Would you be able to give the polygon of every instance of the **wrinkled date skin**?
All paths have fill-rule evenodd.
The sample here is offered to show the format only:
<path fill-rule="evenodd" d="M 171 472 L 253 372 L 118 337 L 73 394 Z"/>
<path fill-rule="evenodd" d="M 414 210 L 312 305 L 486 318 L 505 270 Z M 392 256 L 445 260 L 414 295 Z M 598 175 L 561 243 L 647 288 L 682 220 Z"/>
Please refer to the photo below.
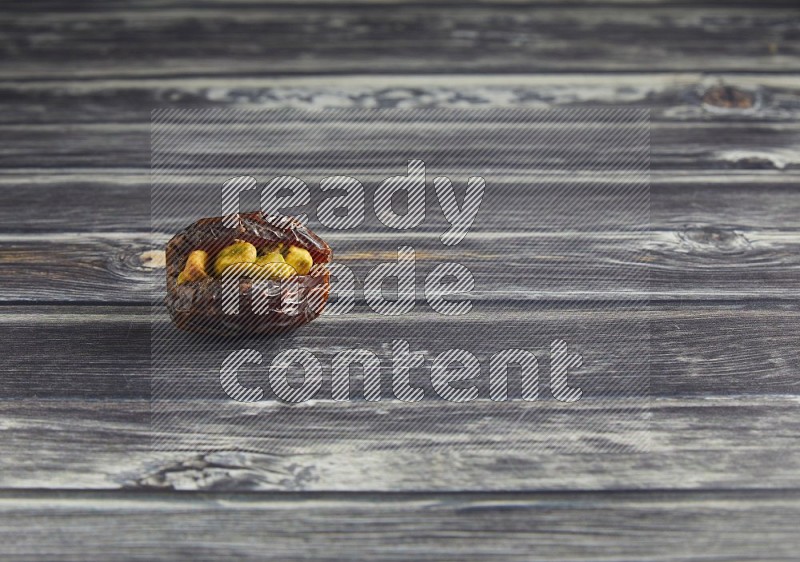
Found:
<path fill-rule="evenodd" d="M 176 326 L 186 331 L 224 336 L 274 333 L 310 322 L 321 314 L 329 297 L 330 275 L 327 265 L 332 259 L 331 249 L 324 241 L 297 220 L 255 212 L 236 215 L 235 228 L 226 227 L 223 216 L 201 219 L 173 237 L 166 247 L 167 308 Z M 214 272 L 215 259 L 225 249 L 244 242 L 252 244 L 260 254 L 274 255 L 275 248 L 284 248 L 290 263 L 295 253 L 313 259 L 311 270 L 305 275 L 295 274 L 288 278 L 255 279 L 243 272 L 223 287 L 223 278 Z M 201 266 L 195 262 L 208 256 L 204 274 Z M 232 313 L 231 300 L 236 301 Z"/>

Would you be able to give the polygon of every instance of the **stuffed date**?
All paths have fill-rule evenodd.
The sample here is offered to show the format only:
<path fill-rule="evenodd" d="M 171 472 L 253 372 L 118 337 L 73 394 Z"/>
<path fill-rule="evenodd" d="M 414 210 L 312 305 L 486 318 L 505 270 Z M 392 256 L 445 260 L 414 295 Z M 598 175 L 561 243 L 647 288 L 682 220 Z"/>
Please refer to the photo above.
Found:
<path fill-rule="evenodd" d="M 328 299 L 330 287 L 330 275 L 327 267 L 332 257 L 331 249 L 324 241 L 297 220 L 257 212 L 239 214 L 232 217 L 217 217 L 201 219 L 173 237 L 166 247 L 167 290 L 166 306 L 176 326 L 187 331 L 220 335 L 257 334 L 272 333 L 309 322 L 320 315 Z"/>

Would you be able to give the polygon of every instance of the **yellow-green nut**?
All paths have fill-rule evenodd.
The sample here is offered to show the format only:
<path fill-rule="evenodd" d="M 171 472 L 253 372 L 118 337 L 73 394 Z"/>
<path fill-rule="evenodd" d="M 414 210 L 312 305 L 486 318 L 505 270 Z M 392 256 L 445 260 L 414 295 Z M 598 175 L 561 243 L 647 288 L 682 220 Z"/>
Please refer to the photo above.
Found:
<path fill-rule="evenodd" d="M 255 263 L 261 265 L 269 263 L 286 263 L 282 255 L 279 250 L 274 250 L 257 257 Z"/>
<path fill-rule="evenodd" d="M 295 269 L 287 263 L 275 262 L 270 262 L 260 265 L 261 273 L 267 278 L 273 280 L 280 280 L 289 278 L 295 275 L 296 273 Z"/>
<path fill-rule="evenodd" d="M 285 263 L 273 262 L 267 262 L 262 264 L 254 263 L 238 263 L 230 265 L 223 273 L 223 278 L 236 277 L 246 277 L 255 280 L 279 280 L 289 278 L 295 274 L 295 270 L 289 265 Z"/>
<path fill-rule="evenodd" d="M 237 239 L 234 243 L 222 249 L 217 255 L 214 266 L 214 272 L 216 276 L 221 276 L 229 266 L 236 264 L 243 264 L 256 262 L 257 254 L 257 250 L 254 245 Z"/>
<path fill-rule="evenodd" d="M 179 275 L 177 279 L 177 284 L 181 285 L 188 282 L 197 281 L 208 277 L 206 269 L 208 258 L 207 252 L 200 250 L 194 250 L 189 254 L 184 268 Z"/>
<path fill-rule="evenodd" d="M 310 254 L 306 249 L 292 245 L 286 250 L 284 258 L 286 263 L 293 267 L 297 274 L 302 275 L 307 275 L 310 271 L 313 265 L 313 260 Z"/>

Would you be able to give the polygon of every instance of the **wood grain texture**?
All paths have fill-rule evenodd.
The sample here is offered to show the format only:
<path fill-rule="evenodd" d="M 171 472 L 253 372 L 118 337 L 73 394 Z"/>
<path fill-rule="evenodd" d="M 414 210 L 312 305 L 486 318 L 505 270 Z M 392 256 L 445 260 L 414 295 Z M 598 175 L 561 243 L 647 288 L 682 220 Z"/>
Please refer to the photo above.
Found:
<path fill-rule="evenodd" d="M 383 356 L 383 345 L 393 337 L 405 338 L 430 359 L 430 353 L 458 345 L 475 353 L 482 361 L 498 350 L 514 346 L 527 348 L 544 336 L 578 334 L 588 329 L 597 330 L 595 342 L 602 341 L 600 335 L 625 333 L 623 329 L 650 319 L 650 394 L 655 397 L 683 396 L 796 395 L 800 389 L 794 366 L 799 362 L 797 342 L 798 307 L 795 302 L 768 302 L 696 304 L 667 303 L 654 307 L 649 316 L 641 312 L 627 315 L 587 303 L 582 307 L 572 302 L 555 303 L 543 308 L 531 303 L 521 309 L 504 303 L 486 303 L 465 317 L 447 319 L 420 307 L 412 322 L 382 317 L 360 307 L 352 314 L 321 319 L 278 343 L 284 346 L 307 348 L 320 356 L 329 379 L 330 357 L 339 346 L 365 347 Z M 2 306 L 0 333 L 14 348 L 0 368 L 3 377 L 2 398 L 9 399 L 38 397 L 87 398 L 149 397 L 151 316 L 147 306 Z M 222 346 L 209 346 L 198 358 L 198 380 L 217 380 Z M 273 342 L 257 340 L 248 343 L 271 359 Z M 621 339 L 613 349 L 637 348 L 642 341 L 629 333 L 630 340 Z M 610 366 L 602 359 L 586 365 L 586 373 L 597 373 Z M 181 359 L 187 355 L 177 348 L 170 357 Z M 618 367 L 608 376 L 625 376 Z M 497 326 L 509 326 L 505 338 Z"/>
<path fill-rule="evenodd" d="M 318 5 L 312 11 L 302 5 L 283 5 L 262 9 L 246 5 L 208 5 L 194 9 L 165 2 L 148 9 L 130 10 L 118 4 L 79 13 L 41 11 L 35 14 L 10 11 L 2 18 L 0 53 L 4 74 L 17 80 L 60 77 L 103 78 L 168 76 L 265 76 L 278 74 L 495 72 L 596 71 L 748 71 L 755 69 L 782 72 L 797 66 L 799 13 L 792 7 L 759 8 L 652 6 L 613 10 L 600 6 L 586 6 L 577 11 L 570 5 L 525 6 L 521 5 L 465 6 L 420 5 L 344 6 Z"/>
<path fill-rule="evenodd" d="M 354 269 L 361 283 L 373 265 L 393 259 L 401 241 L 416 247 L 421 281 L 434 264 L 455 261 L 468 265 L 476 279 L 476 299 L 542 300 L 571 298 L 616 299 L 621 289 L 640 293 L 646 289 L 641 268 L 648 266 L 652 300 L 717 300 L 794 298 L 797 292 L 797 257 L 800 243 L 800 193 L 794 188 L 795 174 L 770 175 L 770 182 L 753 173 L 714 178 L 703 173 L 655 181 L 651 192 L 650 233 L 623 231 L 614 202 L 588 191 L 584 203 L 605 212 L 595 212 L 595 223 L 566 246 L 557 215 L 541 209 L 542 216 L 532 216 L 527 206 L 526 180 L 516 179 L 492 186 L 470 234 L 457 247 L 444 248 L 437 237 L 449 227 L 431 194 L 426 222 L 408 235 L 393 234 L 373 218 L 353 233 L 319 229 L 334 249 L 336 261 Z M 107 183 L 96 176 L 76 174 L 39 181 L 11 176 L 0 180 L 0 191 L 8 195 L 9 205 L 0 209 L 7 234 L 0 235 L 0 278 L 5 288 L 1 302 L 149 303 L 164 287 L 163 249 L 170 236 L 198 218 L 188 206 L 177 208 L 169 219 L 175 230 L 149 237 L 149 187 L 135 176 L 112 177 Z M 564 274 L 532 278 L 525 273 L 530 262 Z M 51 214 L 28 204 L 33 197 L 54 208 Z"/>
<path fill-rule="evenodd" d="M 604 440 L 621 438 L 599 422 L 593 431 L 583 427 L 578 434 L 570 424 L 481 436 L 480 426 L 490 420 L 495 428 L 503 427 L 502 419 L 520 419 L 523 405 L 516 402 L 498 405 L 476 402 L 469 405 L 422 402 L 415 405 L 319 402 L 301 409 L 281 405 L 282 414 L 274 417 L 274 428 L 264 435 L 263 452 L 227 450 L 213 451 L 155 448 L 151 444 L 149 400 L 1 400 L 0 423 L 7 445 L 0 460 L 0 484 L 5 488 L 262 491 L 276 490 L 405 491 L 724 489 L 796 488 L 800 482 L 800 449 L 798 445 L 797 397 L 739 397 L 655 400 L 650 407 L 649 438 L 615 453 L 600 453 Z M 214 431 L 217 412 L 210 402 L 183 405 L 208 414 L 198 418 L 198 431 Z M 410 446 L 398 451 L 385 443 L 394 436 L 377 431 L 391 426 L 393 418 Z M 578 435 L 588 443 L 583 452 L 565 453 L 561 443 Z M 339 422 L 343 414 L 370 429 L 357 434 Z M 314 428 L 314 438 L 298 439 L 298 425 L 302 421 Z M 432 432 L 429 421 L 434 414 L 438 420 L 453 419 L 451 428 L 444 421 Z M 594 405 L 578 401 L 582 415 L 591 415 Z"/>
<path fill-rule="evenodd" d="M 796 123 L 744 123 L 723 121 L 686 124 L 680 123 L 653 123 L 651 127 L 651 171 L 756 169 L 795 170 L 799 167 L 797 152 L 800 147 L 800 126 Z M 150 123 L 104 124 L 76 124 L 69 127 L 58 125 L 0 125 L 0 168 L 31 174 L 44 171 L 99 169 L 107 173 L 122 172 L 132 169 L 150 170 Z M 362 125 L 343 123 L 335 129 L 338 145 L 320 160 L 301 162 L 300 155 L 291 153 L 284 143 L 299 142 L 318 131 L 319 124 L 309 123 L 295 126 L 281 134 L 275 126 L 253 126 L 253 140 L 262 139 L 257 145 L 259 157 L 282 163 L 282 171 L 304 170 L 306 175 L 315 171 L 322 174 L 329 172 L 334 164 L 353 176 L 377 169 L 397 166 L 398 155 L 375 146 L 370 152 L 371 166 L 365 166 L 362 143 L 365 137 Z M 198 130 L 193 140 L 201 147 L 192 154 L 179 154 L 185 174 L 188 169 L 195 173 L 230 172 L 213 168 L 207 161 L 207 153 L 218 149 L 219 135 L 226 127 L 219 125 Z M 415 131 L 419 136 L 419 151 L 433 161 L 437 155 L 444 158 L 442 149 L 426 144 L 425 127 L 421 126 Z M 529 161 L 497 162 L 495 173 L 532 171 Z M 592 154 L 604 147 L 599 139 L 589 146 L 563 146 L 561 150 Z M 467 131 L 455 125 L 448 133 L 456 143 Z M 465 165 L 463 153 L 461 161 L 438 162 L 442 166 Z M 532 154 L 540 148 L 537 144 L 519 147 Z M 615 156 L 621 159 L 638 148 L 634 147 Z M 478 134 L 470 146 L 481 147 L 481 138 Z M 536 163 L 541 169 L 553 162 L 544 159 Z M 445 142 L 444 138 L 437 136 L 439 142 Z"/>
<path fill-rule="evenodd" d="M 582 560 L 796 559 L 800 463 L 797 366 L 800 128 L 800 15 L 795 2 L 574 0 L 570 2 L 372 0 L 283 2 L 158 0 L 99 3 L 7 0 L 0 7 L 0 333 L 6 349 L 0 373 L 0 560 L 298 559 L 359 560 L 519 559 Z M 621 233 L 610 215 L 597 223 L 580 251 L 556 253 L 557 227 L 529 228 L 523 187 L 542 180 L 537 170 L 507 169 L 503 206 L 487 198 L 486 217 L 461 249 L 480 280 L 492 270 L 498 233 L 515 224 L 515 236 L 508 243 L 523 259 L 583 263 L 589 276 L 611 267 L 648 265 L 653 288 L 650 314 L 616 315 L 608 308 L 616 296 L 567 277 L 547 285 L 513 279 L 523 268 L 513 263 L 498 275 L 499 294 L 479 296 L 468 327 L 423 311 L 419 340 L 476 349 L 482 360 L 501 343 L 529 345 L 531 335 L 562 327 L 610 335 L 622 321 L 651 321 L 650 439 L 626 441 L 621 453 L 602 454 L 610 440 L 632 437 L 598 422 L 593 428 L 541 425 L 506 433 L 498 428 L 522 420 L 522 404 L 476 402 L 470 411 L 431 399 L 407 408 L 392 402 L 339 404 L 323 399 L 303 409 L 267 401 L 260 407 L 279 414 L 257 451 L 152 448 L 150 419 L 150 295 L 158 285 L 161 238 L 149 239 L 149 121 L 152 108 L 549 107 L 650 106 L 653 123 L 652 238 L 645 244 Z M 408 334 L 410 322 L 382 320 L 360 305 L 356 314 L 321 320 L 288 337 L 287 343 L 313 348 L 328 365 L 331 341 L 379 350 L 387 336 Z M 372 248 L 366 254 L 354 237 L 332 236 L 343 262 L 362 268 L 387 256 L 378 227 L 363 231 Z M 219 431 L 219 403 L 187 399 L 179 406 L 196 414 L 200 431 Z M 431 240 L 444 229 L 440 216 L 417 233 L 423 267 L 441 258 Z M 586 367 L 612 381 L 626 372 L 599 361 Z M 555 445 L 577 437 L 587 446 L 583 453 L 566 454 Z M 584 415 L 603 413 L 604 404 L 589 399 L 576 405 Z M 400 431 L 411 446 L 400 454 L 387 445 Z M 176 229 L 198 218 L 186 209 L 172 217 Z M 505 340 L 496 333 L 497 324 L 511 327 Z"/>
<path fill-rule="evenodd" d="M 118 11 L 156 10 L 167 7 L 187 9 L 187 13 L 192 9 L 207 9 L 230 5 L 226 0 L 139 0 L 134 4 L 121 0 L 110 0 L 106 6 Z M 685 0 L 574 0 L 570 3 L 575 7 L 594 6 L 613 8 L 624 8 L 632 4 L 675 6 L 686 6 Z M 498 5 L 506 5 L 549 6 L 554 4 L 553 0 L 440 0 L 436 3 L 441 6 L 455 5 L 492 7 Z M 42 0 L 41 5 L 55 13 L 72 12 L 79 13 L 92 12 L 98 8 L 88 1 L 71 3 L 66 6 L 58 0 Z M 379 6 L 390 5 L 408 6 L 430 4 L 424 0 L 351 0 L 347 5 L 375 5 Z M 236 7 L 284 6 L 289 3 L 284 0 L 239 0 Z M 10 11 L 21 13 L 35 13 L 39 11 L 23 0 L 9 0 L 3 5 Z M 723 4 L 748 7 L 751 3 L 746 0 L 703 0 L 692 4 L 708 8 Z M 319 6 L 342 4 L 337 0 L 302 0 L 302 5 L 312 8 Z M 760 5 L 764 7 L 790 7 L 794 5 L 791 0 L 769 0 Z"/>
<path fill-rule="evenodd" d="M 10 243 L 39 239 L 44 240 L 48 236 L 91 240 L 117 237 L 123 245 L 126 237 L 135 238 L 150 232 L 151 211 L 149 174 L 141 170 L 68 169 L 49 172 L 39 170 L 0 170 L 0 198 L 5 204 L 0 207 L 0 234 Z M 800 193 L 796 188 L 800 176 L 793 170 L 765 169 L 730 169 L 701 171 L 665 170 L 651 173 L 650 224 L 653 230 L 678 232 L 694 229 L 791 232 L 800 228 Z M 520 233 L 530 226 L 524 206 L 524 190 L 526 183 L 539 181 L 541 177 L 531 173 L 528 178 L 505 180 L 506 186 L 500 193 L 501 197 L 487 196 L 474 229 L 490 232 L 507 229 L 512 220 Z M 428 201 L 432 211 L 415 232 L 440 233 L 448 227 L 433 196 Z M 197 216 L 176 208 L 171 217 L 176 230 L 162 232 L 168 237 L 196 220 Z M 620 225 L 612 215 L 606 223 L 596 222 L 597 229 L 612 232 Z M 388 230 L 371 216 L 369 225 L 374 233 L 386 234 Z M 381 177 L 373 176 L 366 186 L 369 190 L 392 172 Z M 307 178 L 317 197 L 318 178 Z M 317 205 L 311 204 L 306 210 L 314 217 Z M 187 186 L 200 177 L 186 176 Z M 550 175 L 548 181 L 558 184 L 558 179 Z M 366 232 L 368 226 L 362 226 L 359 231 Z M 360 176 L 366 181 L 371 174 Z M 570 182 L 569 175 L 562 182 Z"/>
<path fill-rule="evenodd" d="M 0 85 L 0 124 L 128 123 L 149 121 L 153 108 L 185 109 L 237 107 L 282 109 L 288 107 L 315 109 L 352 107 L 373 108 L 533 107 L 538 108 L 604 106 L 649 107 L 653 121 L 737 120 L 746 122 L 797 120 L 800 107 L 800 81 L 795 74 L 699 73 L 618 73 L 580 74 L 560 72 L 529 75 L 503 74 L 464 75 L 450 74 L 429 76 L 376 74 L 337 76 L 305 76 L 217 78 L 213 77 L 89 80 L 71 78 L 11 81 Z M 729 95 L 741 95 L 750 101 L 745 107 L 729 107 L 707 97 L 708 92 L 721 87 Z"/>
<path fill-rule="evenodd" d="M 454 559 L 473 561 L 500 558 L 510 560 L 613 560 L 672 561 L 696 559 L 697 554 L 712 552 L 717 559 L 749 559 L 794 560 L 798 546 L 794 523 L 800 515 L 796 492 L 725 492 L 596 494 L 578 493 L 467 496 L 462 494 L 396 495 L 387 497 L 291 494 L 258 495 L 205 494 L 189 498 L 183 494 L 62 493 L 57 495 L 9 492 L 0 496 L 0 534 L 9 556 L 21 561 L 55 558 L 85 562 L 117 560 L 227 559 L 248 560 L 431 560 Z M 54 522 L 60 526 L 58 534 L 48 531 Z"/>
<path fill-rule="evenodd" d="M 569 248 L 558 233 L 524 234 L 474 233 L 456 249 L 443 249 L 436 234 L 402 239 L 414 247 L 418 302 L 425 303 L 425 278 L 439 263 L 458 262 L 468 267 L 475 280 L 471 301 L 506 301 L 509 308 L 524 307 L 526 302 L 605 300 L 609 302 L 643 298 L 658 301 L 749 301 L 763 299 L 795 299 L 800 287 L 797 275 L 800 234 L 794 230 L 753 230 L 727 226 L 689 226 L 674 230 L 655 231 L 647 235 L 613 232 L 599 232 L 573 237 Z M 13 235 L 0 237 L 0 281 L 4 286 L 1 303 L 147 304 L 165 293 L 164 247 L 167 237 L 152 238 L 136 233 L 110 234 Z M 360 236 L 332 236 L 326 237 L 336 251 L 336 262 L 350 268 L 356 276 L 358 301 L 363 302 L 363 284 L 369 271 L 377 265 L 397 259 L 398 240 Z M 528 272 L 531 263 L 547 269 L 547 275 L 531 276 Z"/>

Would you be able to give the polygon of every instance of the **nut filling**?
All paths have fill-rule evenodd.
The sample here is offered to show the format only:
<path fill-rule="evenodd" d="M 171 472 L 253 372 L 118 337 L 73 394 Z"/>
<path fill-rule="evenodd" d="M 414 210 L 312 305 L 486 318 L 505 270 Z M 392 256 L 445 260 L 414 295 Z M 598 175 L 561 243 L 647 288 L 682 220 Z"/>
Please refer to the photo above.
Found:
<path fill-rule="evenodd" d="M 271 216 L 256 212 L 236 215 L 236 227 L 225 226 L 223 217 L 201 219 L 172 238 L 166 248 L 167 293 L 166 305 L 175 324 L 181 329 L 193 332 L 223 335 L 270 333 L 307 323 L 319 316 L 326 304 L 330 288 L 330 274 L 327 267 L 332 257 L 331 249 L 323 240 L 295 219 Z"/>

